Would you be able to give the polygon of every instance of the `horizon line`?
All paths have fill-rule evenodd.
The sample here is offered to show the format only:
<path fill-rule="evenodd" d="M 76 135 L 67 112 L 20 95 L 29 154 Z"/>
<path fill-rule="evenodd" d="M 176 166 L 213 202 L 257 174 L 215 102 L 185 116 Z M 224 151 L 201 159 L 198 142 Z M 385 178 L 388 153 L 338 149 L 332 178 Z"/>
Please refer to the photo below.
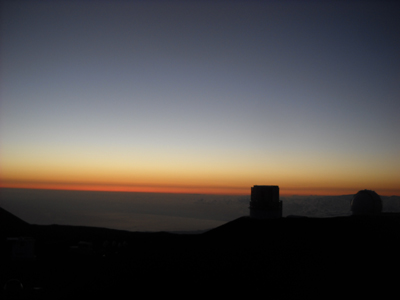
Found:
<path fill-rule="evenodd" d="M 85 185 L 63 184 L 32 184 L 10 183 L 8 184 L 0 184 L 0 188 L 11 189 L 23 189 L 46 190 L 73 191 L 104 192 L 120 192 L 143 193 L 188 194 L 219 195 L 244 196 L 250 196 L 251 191 L 251 187 L 246 188 L 240 187 L 187 187 L 143 186 L 121 186 L 99 185 Z M 280 192 L 280 196 L 336 196 L 353 195 L 362 189 L 353 189 L 347 188 L 343 189 L 321 188 L 283 188 L 279 187 Z M 400 196 L 400 194 L 390 193 L 389 191 L 394 192 L 391 190 L 382 193 L 378 191 L 379 196 Z"/>

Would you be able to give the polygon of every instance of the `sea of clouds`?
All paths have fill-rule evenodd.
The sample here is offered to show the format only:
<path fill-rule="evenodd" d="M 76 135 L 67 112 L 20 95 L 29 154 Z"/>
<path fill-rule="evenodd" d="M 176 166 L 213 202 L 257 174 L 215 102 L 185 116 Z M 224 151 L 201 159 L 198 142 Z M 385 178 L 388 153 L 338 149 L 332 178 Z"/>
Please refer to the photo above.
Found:
<path fill-rule="evenodd" d="M 102 227 L 133 231 L 146 231 L 199 232 L 216 227 L 240 217 L 249 215 L 249 206 L 250 196 L 237 196 L 190 194 L 131 193 L 119 192 L 102 192 L 8 189 L 0 189 L 0 206 L 13 214 L 29 223 L 47 225 L 51 224 Z M 280 197 L 283 203 L 283 216 L 295 215 L 320 218 L 351 215 L 350 206 L 353 195 L 345 195 L 341 196 L 300 196 Z M 400 212 L 400 196 L 387 197 L 382 195 L 383 212 Z"/>

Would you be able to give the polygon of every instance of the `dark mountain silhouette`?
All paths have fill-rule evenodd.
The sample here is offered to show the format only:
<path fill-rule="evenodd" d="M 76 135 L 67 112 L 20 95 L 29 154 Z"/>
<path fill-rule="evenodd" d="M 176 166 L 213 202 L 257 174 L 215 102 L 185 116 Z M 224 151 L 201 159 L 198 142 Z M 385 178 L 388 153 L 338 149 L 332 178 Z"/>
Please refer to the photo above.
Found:
<path fill-rule="evenodd" d="M 400 266 L 398 239 L 400 231 L 400 214 L 386 213 L 374 216 L 357 216 L 326 218 L 284 218 L 273 220 L 259 220 L 242 217 L 204 233 L 183 235 L 163 232 L 142 233 L 90 227 L 51 225 L 30 225 L 1 209 L 2 225 L 2 235 L 10 233 L 3 228 L 18 228 L 18 232 L 35 240 L 35 260 L 26 262 L 11 260 L 7 251 L 2 251 L 1 286 L 13 278 L 21 281 L 24 285 L 24 297 L 45 299 L 58 298 L 68 299 L 102 297 L 124 297 L 130 294 L 149 293 L 156 296 L 168 294 L 178 296 L 215 294 L 234 295 L 241 291 L 251 295 L 263 292 L 274 297 L 296 297 L 321 298 L 321 296 L 372 295 L 384 296 L 393 292 L 396 286 L 396 279 L 387 269 L 397 270 Z"/>
<path fill-rule="evenodd" d="M 21 226 L 25 226 L 29 224 L 11 213 L 0 207 L 0 217 L 2 224 L 3 225 L 20 227 Z"/>
<path fill-rule="evenodd" d="M 12 235 L 25 233 L 28 230 L 29 224 L 11 213 L 0 207 L 0 231 L 3 237 L 4 236 L 12 236 Z"/>

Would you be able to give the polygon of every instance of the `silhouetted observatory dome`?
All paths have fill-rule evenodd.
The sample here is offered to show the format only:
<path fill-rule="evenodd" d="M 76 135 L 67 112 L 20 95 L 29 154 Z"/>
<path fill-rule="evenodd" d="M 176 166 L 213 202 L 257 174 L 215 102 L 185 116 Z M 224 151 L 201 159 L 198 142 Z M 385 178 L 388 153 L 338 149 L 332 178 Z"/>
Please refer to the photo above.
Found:
<path fill-rule="evenodd" d="M 369 190 L 362 190 L 355 194 L 354 196 L 351 203 L 351 210 L 353 214 L 378 214 L 382 212 L 382 201 L 380 197 L 375 191 Z"/>

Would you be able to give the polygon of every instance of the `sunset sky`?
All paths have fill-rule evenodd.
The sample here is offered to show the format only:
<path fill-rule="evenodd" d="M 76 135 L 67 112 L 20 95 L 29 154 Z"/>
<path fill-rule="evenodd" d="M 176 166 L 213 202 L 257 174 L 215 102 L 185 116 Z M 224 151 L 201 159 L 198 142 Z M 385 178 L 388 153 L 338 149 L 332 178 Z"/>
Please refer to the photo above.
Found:
<path fill-rule="evenodd" d="M 281 194 L 335 195 L 356 193 L 359 189 L 371 189 L 382 195 L 400 195 L 400 6 L 397 2 L 331 1 L 1 1 L 0 81 L 0 178 L 2 187 L 172 192 L 226 194 L 249 194 L 252 185 L 279 185 Z"/>

